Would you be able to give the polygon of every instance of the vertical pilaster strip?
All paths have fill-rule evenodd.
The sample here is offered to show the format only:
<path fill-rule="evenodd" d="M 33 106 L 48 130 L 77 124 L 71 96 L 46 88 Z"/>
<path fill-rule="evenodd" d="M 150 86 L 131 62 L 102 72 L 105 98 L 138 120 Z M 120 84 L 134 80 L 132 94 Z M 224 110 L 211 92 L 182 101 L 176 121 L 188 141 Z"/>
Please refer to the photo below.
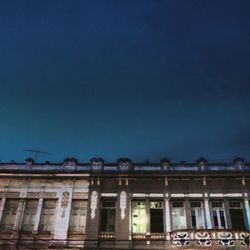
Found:
<path fill-rule="evenodd" d="M 244 201 L 246 212 L 247 225 L 247 229 L 250 230 L 250 210 L 249 201 L 247 197 L 246 198 L 245 196 Z"/>
<path fill-rule="evenodd" d="M 34 226 L 33 230 L 36 231 L 38 231 L 39 224 L 41 215 L 41 213 L 43 205 L 43 197 L 40 197 L 39 199 L 38 206 L 36 211 L 36 215 L 35 219 Z"/>
<path fill-rule="evenodd" d="M 171 222 L 170 203 L 169 198 L 165 198 L 165 225 L 166 229 L 165 227 L 166 233 L 172 232 L 171 231 Z"/>
<path fill-rule="evenodd" d="M 66 188 L 62 188 L 59 193 L 59 198 L 57 206 L 57 211 L 55 227 L 54 235 L 55 239 L 66 240 L 67 238 L 67 233 L 69 224 L 71 207 L 72 201 L 72 188 L 70 187 Z"/>
<path fill-rule="evenodd" d="M 0 221 L 1 223 L 2 215 L 3 213 L 6 200 L 6 198 L 4 197 L 2 197 L 0 207 Z"/>
<path fill-rule="evenodd" d="M 17 210 L 15 222 L 14 227 L 14 231 L 19 231 L 20 229 L 23 216 L 23 214 L 25 206 L 25 199 L 19 199 L 18 207 Z"/>
<path fill-rule="evenodd" d="M 205 213 L 206 221 L 207 229 L 212 229 L 212 223 L 210 209 L 209 204 L 209 200 L 208 198 L 204 198 L 204 203 Z"/>

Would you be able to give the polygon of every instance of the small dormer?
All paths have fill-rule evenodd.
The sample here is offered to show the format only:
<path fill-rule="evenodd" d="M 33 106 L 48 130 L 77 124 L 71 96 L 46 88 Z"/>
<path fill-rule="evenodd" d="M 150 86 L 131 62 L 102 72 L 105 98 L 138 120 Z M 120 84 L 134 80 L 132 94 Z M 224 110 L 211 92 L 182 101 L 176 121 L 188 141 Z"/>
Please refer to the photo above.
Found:
<path fill-rule="evenodd" d="M 207 160 L 206 159 L 201 157 L 202 158 L 199 158 L 196 162 L 199 170 L 201 171 L 205 171 L 206 169 L 207 164 Z"/>
<path fill-rule="evenodd" d="M 128 158 L 121 158 L 117 160 L 118 169 L 121 171 L 128 171 L 132 170 L 132 161 Z"/>
<path fill-rule="evenodd" d="M 75 167 L 76 166 L 78 161 L 77 160 L 77 159 L 72 157 L 72 158 L 67 157 L 67 158 L 64 159 L 63 164 L 65 166 L 70 166 Z"/>
<path fill-rule="evenodd" d="M 25 161 L 27 166 L 31 166 L 34 165 L 35 162 L 34 159 L 33 159 L 29 157 L 29 159 L 28 157 Z"/>
<path fill-rule="evenodd" d="M 91 161 L 91 167 L 93 171 L 102 171 L 104 167 L 104 160 L 101 158 L 95 158 L 97 157 L 93 158 L 89 161 Z"/>
<path fill-rule="evenodd" d="M 161 170 L 164 170 L 165 171 L 170 169 L 170 160 L 169 159 L 165 159 L 165 158 L 160 161 L 161 166 Z"/>
<path fill-rule="evenodd" d="M 233 160 L 233 164 L 237 169 L 242 170 L 244 167 L 244 159 L 240 157 L 238 157 Z"/>

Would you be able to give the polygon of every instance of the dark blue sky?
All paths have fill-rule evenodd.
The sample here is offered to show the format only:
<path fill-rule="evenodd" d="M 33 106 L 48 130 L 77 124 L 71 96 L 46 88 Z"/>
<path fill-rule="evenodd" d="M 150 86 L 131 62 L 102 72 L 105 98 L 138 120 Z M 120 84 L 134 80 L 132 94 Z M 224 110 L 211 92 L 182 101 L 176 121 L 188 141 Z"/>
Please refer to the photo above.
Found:
<path fill-rule="evenodd" d="M 250 0 L 237 0 L 233 1 L 197 0 L 130 0 L 48 1 L 17 1 L 1 0 L 0 5 L 0 135 L 0 158 L 2 162 L 12 160 L 23 161 L 29 154 L 22 149 L 31 148 L 52 152 L 51 156 L 40 156 L 39 160 L 61 161 L 67 156 L 74 156 L 84 162 L 95 156 L 101 156 L 107 161 L 116 161 L 117 158 L 125 156 L 135 161 L 158 161 L 165 156 L 173 161 L 193 161 L 202 156 L 211 161 L 229 161 L 236 156 L 241 156 L 250 161 Z"/>

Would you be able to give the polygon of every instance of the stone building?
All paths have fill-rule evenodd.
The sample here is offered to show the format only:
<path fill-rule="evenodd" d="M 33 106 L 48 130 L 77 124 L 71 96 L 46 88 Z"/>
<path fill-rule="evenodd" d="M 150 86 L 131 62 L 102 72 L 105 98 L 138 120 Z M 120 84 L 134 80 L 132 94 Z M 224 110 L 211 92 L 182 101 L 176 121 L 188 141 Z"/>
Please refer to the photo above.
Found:
<path fill-rule="evenodd" d="M 201 249 L 250 249 L 250 210 L 249 206 L 250 194 L 250 165 L 239 158 L 228 164 L 218 163 L 207 163 L 205 159 L 200 159 L 195 163 L 172 163 L 165 158 L 159 163 L 134 163 L 127 159 L 120 159 L 115 163 L 107 164 L 100 158 L 93 158 L 90 163 L 79 163 L 73 158 L 66 158 L 63 163 L 57 164 L 47 162 L 39 164 L 28 158 L 24 164 L 14 163 L 0 163 L 0 249 L 173 249 Z"/>

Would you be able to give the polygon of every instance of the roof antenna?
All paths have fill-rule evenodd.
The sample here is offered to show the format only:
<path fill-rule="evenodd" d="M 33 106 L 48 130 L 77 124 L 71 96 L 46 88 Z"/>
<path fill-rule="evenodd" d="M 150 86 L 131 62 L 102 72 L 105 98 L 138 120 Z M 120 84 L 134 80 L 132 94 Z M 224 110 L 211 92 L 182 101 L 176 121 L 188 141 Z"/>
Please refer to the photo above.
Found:
<path fill-rule="evenodd" d="M 44 154 L 51 155 L 51 153 L 43 151 L 42 151 L 35 149 L 24 149 L 24 151 L 33 153 L 34 155 L 34 160 L 37 161 L 38 159 L 39 154 Z"/>

